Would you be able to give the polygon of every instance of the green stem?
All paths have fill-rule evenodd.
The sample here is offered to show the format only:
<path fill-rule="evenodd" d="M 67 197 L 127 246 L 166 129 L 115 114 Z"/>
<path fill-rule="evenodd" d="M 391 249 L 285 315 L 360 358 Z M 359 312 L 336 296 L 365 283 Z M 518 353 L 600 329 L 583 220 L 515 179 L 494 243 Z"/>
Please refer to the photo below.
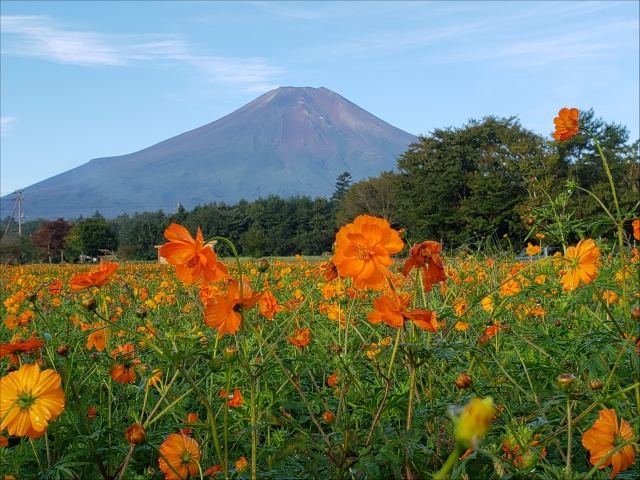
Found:
<path fill-rule="evenodd" d="M 462 450 L 458 444 L 456 445 L 441 469 L 437 472 L 433 478 L 433 480 L 445 480 L 447 477 L 449 472 L 457 462 Z"/>
<path fill-rule="evenodd" d="M 566 463 L 565 476 L 566 480 L 570 480 L 572 475 L 571 474 L 571 465 L 572 443 L 572 428 L 571 405 L 571 401 L 570 396 L 568 393 L 566 396 L 567 428 L 567 446 Z"/>

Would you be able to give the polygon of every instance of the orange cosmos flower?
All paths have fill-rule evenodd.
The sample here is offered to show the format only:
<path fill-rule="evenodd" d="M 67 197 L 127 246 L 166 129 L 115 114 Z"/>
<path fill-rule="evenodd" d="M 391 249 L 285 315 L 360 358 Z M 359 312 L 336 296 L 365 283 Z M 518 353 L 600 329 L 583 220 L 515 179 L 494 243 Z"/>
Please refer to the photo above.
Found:
<path fill-rule="evenodd" d="M 362 290 L 369 288 L 373 290 L 382 290 L 385 283 L 385 278 L 390 275 L 388 268 L 393 262 L 389 255 L 397 253 L 402 249 L 404 245 L 397 231 L 391 228 L 387 220 L 366 215 L 360 215 L 350 224 L 343 226 L 336 235 L 336 251 L 333 261 L 341 276 L 352 277 L 354 288 Z"/>
<path fill-rule="evenodd" d="M 446 277 L 444 270 L 444 264 L 439 254 L 442 250 L 442 245 L 434 241 L 426 241 L 411 247 L 409 254 L 409 258 L 406 262 L 402 273 L 406 277 L 413 268 L 421 269 L 423 278 L 423 287 L 425 292 L 431 291 L 432 285 L 444 281 Z"/>
<path fill-rule="evenodd" d="M 598 419 L 589 430 L 584 433 L 582 440 L 582 445 L 590 451 L 590 464 L 596 465 L 615 448 L 618 444 L 631 439 L 634 437 L 630 424 L 622 418 L 619 426 L 615 410 L 611 409 L 609 410 L 600 410 Z M 634 449 L 632 445 L 628 445 L 615 453 L 605 461 L 601 468 L 611 465 L 612 467 L 611 480 L 615 477 L 619 471 L 623 471 L 635 463 L 634 458 Z"/>
<path fill-rule="evenodd" d="M 208 282 L 215 282 L 228 276 L 228 272 L 225 266 L 217 260 L 217 256 L 211 247 L 203 244 L 203 237 L 200 227 L 198 227 L 195 241 L 187 229 L 180 225 L 173 223 L 165 230 L 164 235 L 170 242 L 159 248 L 159 254 L 166 259 L 169 264 L 176 266 L 176 276 L 187 285 L 193 283 L 202 276 Z"/>
<path fill-rule="evenodd" d="M 213 477 L 215 477 L 217 473 L 223 473 L 223 471 L 222 467 L 218 464 L 209 468 L 203 472 L 205 476 L 206 475 Z"/>
<path fill-rule="evenodd" d="M 239 460 L 235 462 L 235 467 L 238 471 L 239 472 L 246 470 L 249 465 L 248 461 L 247 460 L 244 456 L 241 456 Z"/>
<path fill-rule="evenodd" d="M 51 369 L 40 371 L 40 366 L 25 364 L 16 371 L 10 373 L 0 380 L 0 417 L 3 421 L 0 425 L 0 432 L 6 428 L 10 435 L 19 436 L 27 436 L 32 439 L 40 437 L 46 432 L 49 422 L 53 420 L 63 411 L 65 404 L 64 391 L 60 388 L 61 380 L 60 375 Z"/>
<path fill-rule="evenodd" d="M 96 351 L 104 351 L 106 348 L 106 342 L 109 336 L 109 331 L 108 326 L 104 323 L 100 323 L 93 326 L 94 331 L 91 332 L 88 337 L 86 347 L 88 351 L 95 347 Z"/>
<path fill-rule="evenodd" d="M 293 345 L 302 348 L 308 346 L 310 342 L 310 328 L 302 329 L 296 328 L 294 336 L 288 336 L 288 341 Z"/>
<path fill-rule="evenodd" d="M 77 291 L 93 287 L 101 287 L 106 285 L 110 280 L 111 275 L 115 272 L 118 267 L 118 263 L 110 262 L 103 263 L 103 259 L 100 259 L 99 269 L 92 273 L 86 273 L 76 274 L 71 281 L 71 291 Z"/>
<path fill-rule="evenodd" d="M 579 111 L 574 108 L 569 109 L 567 108 L 563 108 L 558 112 L 558 117 L 554 118 L 555 130 L 553 135 L 556 140 L 564 141 L 576 135 L 579 129 Z"/>
<path fill-rule="evenodd" d="M 185 423 L 190 424 L 197 422 L 198 418 L 198 413 L 189 413 L 187 417 L 187 419 Z M 192 427 L 188 427 L 186 428 L 182 428 L 181 431 L 183 434 L 188 435 L 192 432 L 193 428 Z"/>
<path fill-rule="evenodd" d="M 98 412 L 96 407 L 94 406 L 90 406 L 87 412 L 87 418 L 91 419 L 95 419 L 98 415 Z"/>
<path fill-rule="evenodd" d="M 199 471 L 200 452 L 198 442 L 186 435 L 176 433 L 168 436 L 159 449 L 163 456 L 158 459 L 160 469 L 165 475 L 165 480 L 175 480 L 184 479 L 188 477 L 195 477 Z M 180 477 L 174 473 L 171 467 L 180 475 Z M 172 466 L 170 467 L 167 462 Z"/>
<path fill-rule="evenodd" d="M 212 328 L 219 328 L 219 339 L 226 333 L 234 334 L 239 330 L 241 323 L 241 309 L 253 307 L 261 298 L 263 294 L 254 294 L 253 290 L 247 283 L 243 283 L 243 294 L 241 297 L 238 281 L 234 279 L 229 282 L 227 289 L 227 294 L 226 298 L 220 295 L 215 295 L 205 308 L 205 317 L 204 322 Z"/>
<path fill-rule="evenodd" d="M 228 394 L 226 389 L 222 388 L 219 395 L 222 398 L 227 398 L 226 404 L 230 407 L 239 407 L 243 405 L 243 397 L 239 389 L 234 389 L 234 393 L 230 395 Z"/>
<path fill-rule="evenodd" d="M 564 291 L 571 291 L 576 289 L 581 281 L 586 284 L 590 283 L 596 278 L 598 271 L 595 264 L 601 254 L 593 239 L 582 240 L 574 247 L 572 246 L 567 249 L 564 259 L 566 266 L 561 281 Z"/>
<path fill-rule="evenodd" d="M 437 321 L 434 325 L 434 319 L 431 312 L 424 310 L 415 310 L 408 312 L 400 297 L 396 295 L 393 296 L 383 295 L 372 300 L 375 311 L 367 315 L 369 322 L 375 324 L 384 322 L 393 327 L 402 327 L 405 320 L 412 320 L 418 327 L 432 331 L 436 331 L 438 327 Z"/>
<path fill-rule="evenodd" d="M 636 240 L 640 240 L 640 219 L 637 219 L 632 222 L 633 230 L 633 235 Z"/>
<path fill-rule="evenodd" d="M 134 357 L 134 345 L 129 343 L 119 346 L 112 351 L 111 354 L 112 358 L 117 361 L 117 364 L 112 368 L 111 373 L 113 380 L 123 384 L 134 382 L 136 378 L 135 367 L 141 363 L 139 358 Z"/>
<path fill-rule="evenodd" d="M 259 301 L 260 315 L 265 316 L 269 321 L 273 320 L 275 314 L 285 310 L 285 307 L 279 304 L 278 303 L 274 295 L 269 291 L 264 291 Z"/>
<path fill-rule="evenodd" d="M 338 278 L 338 272 L 337 268 L 332 260 L 328 262 L 323 262 L 319 265 L 319 269 L 323 274 L 323 279 L 327 282 L 331 282 L 337 278 Z"/>
<path fill-rule="evenodd" d="M 49 293 L 52 295 L 56 296 L 60 294 L 62 289 L 62 284 L 59 280 L 55 279 L 49 286 Z"/>
<path fill-rule="evenodd" d="M 23 342 L 19 337 L 15 337 L 9 344 L 0 344 L 0 358 L 10 355 L 11 362 L 16 364 L 20 363 L 19 355 L 23 353 L 31 354 L 32 353 L 37 353 L 38 349 L 44 346 L 44 342 L 35 338 L 35 335 Z"/>

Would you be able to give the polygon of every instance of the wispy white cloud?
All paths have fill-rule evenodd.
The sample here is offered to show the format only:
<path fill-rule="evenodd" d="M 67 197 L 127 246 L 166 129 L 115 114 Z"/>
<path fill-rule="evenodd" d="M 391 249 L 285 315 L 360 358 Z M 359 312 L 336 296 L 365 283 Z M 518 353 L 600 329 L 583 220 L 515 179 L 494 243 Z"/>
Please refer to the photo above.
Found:
<path fill-rule="evenodd" d="M 16 120 L 16 118 L 14 117 L 1 117 L 0 120 L 0 138 L 4 138 L 6 134 L 8 127 L 10 123 Z"/>
<path fill-rule="evenodd" d="M 210 82 L 240 83 L 240 87 L 253 91 L 268 82 L 272 82 L 276 76 L 282 72 L 281 68 L 270 65 L 266 60 L 257 58 L 232 58 L 204 54 L 179 35 L 151 35 L 147 34 L 125 35 L 110 35 L 94 32 L 76 31 L 66 28 L 47 16 L 1 16 L 0 25 L 3 34 L 2 55 L 8 55 L 30 57 L 58 63 L 85 66 L 130 66 L 187 64 L 201 71 Z"/>

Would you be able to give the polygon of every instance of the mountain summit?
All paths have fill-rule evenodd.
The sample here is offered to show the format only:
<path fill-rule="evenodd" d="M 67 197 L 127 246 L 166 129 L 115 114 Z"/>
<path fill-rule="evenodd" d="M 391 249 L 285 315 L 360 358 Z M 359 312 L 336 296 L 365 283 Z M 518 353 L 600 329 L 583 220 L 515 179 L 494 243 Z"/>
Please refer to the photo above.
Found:
<path fill-rule="evenodd" d="M 173 211 L 178 203 L 189 209 L 198 204 L 217 202 L 235 203 L 241 199 L 251 200 L 273 194 L 285 197 L 294 195 L 329 196 L 333 193 L 336 179 L 342 172 L 349 172 L 356 181 L 396 168 L 396 158 L 417 138 L 384 122 L 327 88 L 281 87 L 263 95 L 225 117 L 137 152 L 121 156 L 95 159 L 83 165 L 33 185 L 24 189 L 23 211 L 31 218 L 72 218 L 92 215 L 97 209 L 108 219 L 120 214 L 158 210 Z M 12 204 L 6 196 L 2 204 L 1 218 L 9 215 Z"/>

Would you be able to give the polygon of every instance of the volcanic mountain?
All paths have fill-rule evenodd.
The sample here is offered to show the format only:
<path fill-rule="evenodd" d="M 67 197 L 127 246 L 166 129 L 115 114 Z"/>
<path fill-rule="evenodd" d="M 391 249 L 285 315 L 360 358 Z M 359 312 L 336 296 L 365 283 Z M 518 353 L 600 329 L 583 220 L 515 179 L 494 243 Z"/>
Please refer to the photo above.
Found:
<path fill-rule="evenodd" d="M 178 203 L 189 209 L 198 204 L 217 202 L 233 204 L 241 199 L 252 200 L 274 194 L 284 197 L 295 195 L 329 196 L 334 192 L 336 178 L 343 172 L 349 172 L 355 181 L 395 168 L 397 159 L 417 137 L 388 124 L 327 88 L 282 87 L 264 94 L 236 111 L 214 122 L 164 141 L 140 151 L 122 156 L 94 159 L 83 165 L 28 187 L 24 191 L 23 211 L 31 218 L 74 218 L 91 215 L 97 210 L 108 219 L 121 214 L 157 210 L 174 211 Z M 5 196 L 0 214 L 2 218 L 10 214 L 13 204 Z"/>

